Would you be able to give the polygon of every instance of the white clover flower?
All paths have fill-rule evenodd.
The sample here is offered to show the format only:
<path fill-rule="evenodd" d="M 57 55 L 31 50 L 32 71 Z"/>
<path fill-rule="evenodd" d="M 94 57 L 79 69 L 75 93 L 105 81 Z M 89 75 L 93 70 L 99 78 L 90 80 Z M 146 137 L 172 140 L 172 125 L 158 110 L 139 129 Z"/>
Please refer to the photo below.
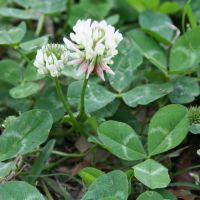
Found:
<path fill-rule="evenodd" d="M 64 68 L 64 66 L 67 62 L 68 58 L 68 54 L 67 50 L 65 46 L 60 44 L 46 44 L 48 45 L 44 45 L 41 49 L 40 48 L 37 52 L 36 58 L 35 59 L 34 64 L 37 69 L 39 74 L 49 74 L 53 77 L 55 77 L 59 76 L 61 72 Z"/>
<path fill-rule="evenodd" d="M 68 64 L 75 65 L 80 65 L 78 72 L 80 74 L 85 73 L 87 79 L 91 73 L 94 72 L 104 81 L 104 71 L 109 73 L 114 74 L 114 73 L 108 65 L 113 64 L 112 58 L 118 53 L 117 49 L 116 49 L 121 40 L 123 39 L 122 34 L 115 30 L 114 26 L 108 25 L 106 21 L 96 22 L 98 21 L 91 21 L 91 19 L 86 20 L 78 20 L 76 24 L 73 28 L 74 33 L 70 33 L 70 40 L 64 37 L 64 41 L 66 46 L 70 52 L 69 57 L 70 60 Z"/>

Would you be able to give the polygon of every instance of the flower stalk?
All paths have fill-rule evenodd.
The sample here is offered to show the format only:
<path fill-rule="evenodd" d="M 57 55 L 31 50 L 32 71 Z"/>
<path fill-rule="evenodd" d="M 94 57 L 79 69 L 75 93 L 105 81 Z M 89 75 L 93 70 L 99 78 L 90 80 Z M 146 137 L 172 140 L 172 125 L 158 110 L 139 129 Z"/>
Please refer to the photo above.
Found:
<path fill-rule="evenodd" d="M 63 104 L 63 105 L 69 116 L 73 125 L 75 128 L 79 128 L 79 125 L 75 117 L 74 116 L 72 111 L 67 100 L 65 98 L 63 94 L 63 92 L 58 79 L 59 78 L 55 77 L 54 80 L 57 92 L 58 95 Z"/>
<path fill-rule="evenodd" d="M 78 116 L 78 119 L 81 121 L 85 121 L 87 119 L 87 115 L 85 109 L 85 97 L 87 86 L 88 80 L 86 76 L 85 76 L 82 87 L 80 102 L 80 112 Z"/>

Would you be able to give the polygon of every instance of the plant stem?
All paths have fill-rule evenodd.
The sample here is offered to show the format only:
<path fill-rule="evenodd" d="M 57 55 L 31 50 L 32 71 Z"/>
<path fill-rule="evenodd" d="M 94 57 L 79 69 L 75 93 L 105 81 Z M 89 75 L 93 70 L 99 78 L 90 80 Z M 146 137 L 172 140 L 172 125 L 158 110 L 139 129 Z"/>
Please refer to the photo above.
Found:
<path fill-rule="evenodd" d="M 53 199 L 46 185 L 43 181 L 41 181 L 44 191 L 48 199 L 49 200 L 53 200 Z"/>
<path fill-rule="evenodd" d="M 87 116 L 85 112 L 85 95 L 87 86 L 88 80 L 86 77 L 85 75 L 85 77 L 82 88 L 80 102 L 80 111 L 79 116 L 80 120 L 84 120 L 83 121 L 87 118 Z"/>
<path fill-rule="evenodd" d="M 44 14 L 40 16 L 37 26 L 35 34 L 37 36 L 39 36 L 42 30 L 45 19 L 45 15 Z"/>
<path fill-rule="evenodd" d="M 189 167 L 181 170 L 173 174 L 172 177 L 176 177 L 177 176 L 185 173 L 194 169 L 200 168 L 200 165 L 195 165 L 190 167 Z"/>
<path fill-rule="evenodd" d="M 69 158 L 82 157 L 84 156 L 84 154 L 78 153 L 67 153 L 55 150 L 53 150 L 52 153 L 53 154 L 65 157 Z"/>
<path fill-rule="evenodd" d="M 27 56 L 23 53 L 21 51 L 17 45 L 16 47 L 12 47 L 20 54 L 21 58 L 24 58 L 27 63 L 30 63 L 32 61 L 27 57 L 29 56 Z"/>
<path fill-rule="evenodd" d="M 72 111 L 68 103 L 63 94 L 63 92 L 58 79 L 57 77 L 55 78 L 54 79 L 56 88 L 57 92 L 57 93 L 59 97 L 62 102 L 65 109 L 69 115 L 72 122 L 75 128 L 78 128 L 79 126 L 79 125 L 75 117 L 74 116 Z"/>

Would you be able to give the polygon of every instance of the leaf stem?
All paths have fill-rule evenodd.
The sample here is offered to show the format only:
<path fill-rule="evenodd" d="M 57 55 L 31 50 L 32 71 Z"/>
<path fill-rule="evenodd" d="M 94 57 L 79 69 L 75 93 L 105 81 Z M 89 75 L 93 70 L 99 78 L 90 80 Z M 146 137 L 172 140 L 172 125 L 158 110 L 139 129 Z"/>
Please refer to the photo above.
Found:
<path fill-rule="evenodd" d="M 75 117 L 74 116 L 72 111 L 67 100 L 65 98 L 61 87 L 59 81 L 57 77 L 55 78 L 54 79 L 55 84 L 57 92 L 57 93 L 59 97 L 62 102 L 65 109 L 69 115 L 70 118 L 75 128 L 78 128 L 79 126 L 79 125 Z"/>
<path fill-rule="evenodd" d="M 81 153 L 67 153 L 55 150 L 53 150 L 52 153 L 53 154 L 65 157 L 69 158 L 82 157 L 85 155 Z"/>
<path fill-rule="evenodd" d="M 41 181 L 44 191 L 48 199 L 49 200 L 53 200 L 53 199 L 46 185 L 43 181 Z"/>
<path fill-rule="evenodd" d="M 39 36 L 42 30 L 45 19 L 45 15 L 43 14 L 42 14 L 39 19 L 36 30 L 35 35 L 38 36 Z"/>

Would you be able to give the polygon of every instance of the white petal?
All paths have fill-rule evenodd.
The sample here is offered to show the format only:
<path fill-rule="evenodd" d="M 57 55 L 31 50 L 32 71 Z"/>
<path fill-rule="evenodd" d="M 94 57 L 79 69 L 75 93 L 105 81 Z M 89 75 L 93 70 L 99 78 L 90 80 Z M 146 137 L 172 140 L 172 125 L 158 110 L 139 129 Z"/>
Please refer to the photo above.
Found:
<path fill-rule="evenodd" d="M 91 74 L 94 69 L 95 65 L 94 67 L 94 64 L 90 63 L 88 67 L 87 72 L 86 78 L 88 79 L 90 74 Z"/>
<path fill-rule="evenodd" d="M 99 77 L 104 81 L 105 81 L 103 70 L 99 64 L 96 68 L 96 72 Z"/>

